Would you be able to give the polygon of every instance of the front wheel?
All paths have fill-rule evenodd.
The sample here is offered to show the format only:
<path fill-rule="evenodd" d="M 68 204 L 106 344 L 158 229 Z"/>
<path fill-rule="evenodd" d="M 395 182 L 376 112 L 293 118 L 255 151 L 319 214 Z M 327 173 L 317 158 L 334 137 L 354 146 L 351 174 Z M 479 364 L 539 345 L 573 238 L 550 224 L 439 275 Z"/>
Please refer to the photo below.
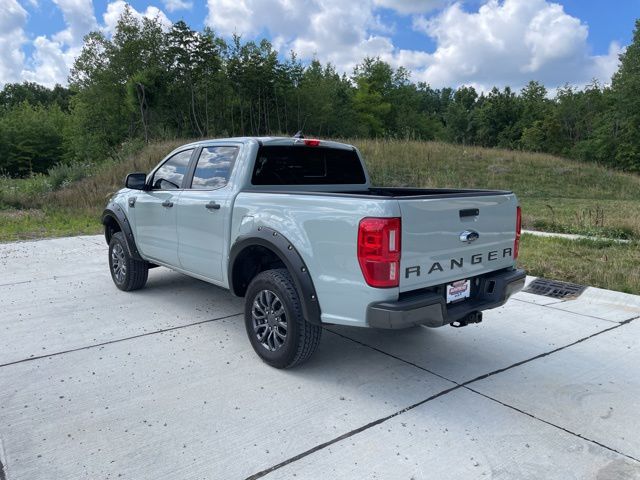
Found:
<path fill-rule="evenodd" d="M 253 279 L 247 290 L 245 298 L 245 326 L 253 349 L 263 361 L 276 368 L 290 368 L 300 364 L 309 359 L 319 345 L 322 330 L 320 326 L 311 324 L 304 319 L 298 294 L 289 272 L 285 269 L 263 271 Z"/>
<path fill-rule="evenodd" d="M 148 262 L 137 260 L 130 256 L 123 232 L 117 232 L 113 234 L 109 243 L 109 265 L 112 278 L 114 283 L 120 290 L 129 291 L 140 289 L 145 286 L 148 276 Z"/>

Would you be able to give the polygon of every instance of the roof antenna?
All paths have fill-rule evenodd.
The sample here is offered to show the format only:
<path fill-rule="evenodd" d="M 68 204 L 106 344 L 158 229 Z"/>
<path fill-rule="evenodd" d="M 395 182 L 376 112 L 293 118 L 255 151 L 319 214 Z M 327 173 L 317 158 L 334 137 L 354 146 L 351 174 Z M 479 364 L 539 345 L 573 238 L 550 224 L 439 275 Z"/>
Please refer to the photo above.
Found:
<path fill-rule="evenodd" d="M 292 137 L 294 138 L 301 139 L 305 138 L 304 137 L 302 130 L 300 130 Z"/>

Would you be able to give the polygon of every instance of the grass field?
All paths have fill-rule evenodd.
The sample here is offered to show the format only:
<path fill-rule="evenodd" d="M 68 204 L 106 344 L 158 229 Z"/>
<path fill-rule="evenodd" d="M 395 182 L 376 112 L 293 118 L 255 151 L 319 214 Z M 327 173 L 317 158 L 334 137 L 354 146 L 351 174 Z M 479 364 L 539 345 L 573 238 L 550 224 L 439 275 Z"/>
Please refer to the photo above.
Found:
<path fill-rule="evenodd" d="M 0 242 L 58 236 L 97 233 L 101 232 L 100 215 L 111 194 L 121 188 L 126 174 L 135 171 L 148 171 L 154 166 L 169 152 L 187 140 L 154 143 L 135 153 L 131 153 L 121 158 L 96 166 L 88 177 L 53 190 L 47 176 L 19 180 L 0 177 Z"/>
<path fill-rule="evenodd" d="M 522 236 L 519 263 L 530 275 L 567 281 L 580 284 L 621 291 L 629 293 L 640 294 L 640 242 L 625 244 L 609 241 L 573 240 L 558 238 L 545 238 L 526 234 Z"/>
<path fill-rule="evenodd" d="M 387 142 L 371 140 L 357 143 L 366 159 L 375 184 L 392 186 L 413 185 L 425 187 L 450 187 L 504 189 L 513 190 L 522 203 L 525 228 L 564 233 L 575 233 L 619 238 L 640 239 L 640 191 L 640 176 L 623 173 L 592 164 L 573 161 L 548 155 L 438 143 L 410 142 Z"/>
<path fill-rule="evenodd" d="M 630 244 L 620 244 L 603 241 L 582 241 L 578 242 L 524 236 L 521 262 L 531 274 L 630 292 L 640 293 L 640 176 L 619 172 L 596 165 L 578 162 L 547 155 L 428 142 L 377 140 L 344 140 L 359 146 L 366 160 L 375 185 L 509 189 L 517 193 L 523 208 L 524 228 L 554 232 L 575 233 L 604 237 L 630 239 Z M 0 179 L 0 241 L 100 232 L 99 216 L 109 196 L 120 187 L 126 173 L 133 171 L 147 171 L 172 149 L 186 141 L 179 140 L 151 144 L 138 153 L 132 153 L 93 169 L 90 177 L 53 190 L 46 177 L 22 180 Z"/>

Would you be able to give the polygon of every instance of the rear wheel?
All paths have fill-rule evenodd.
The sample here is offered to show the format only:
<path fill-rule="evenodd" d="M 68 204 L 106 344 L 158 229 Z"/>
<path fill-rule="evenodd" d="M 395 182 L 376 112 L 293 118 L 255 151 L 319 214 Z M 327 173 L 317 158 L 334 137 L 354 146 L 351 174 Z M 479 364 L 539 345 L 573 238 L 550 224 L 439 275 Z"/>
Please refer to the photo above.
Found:
<path fill-rule="evenodd" d="M 247 290 L 245 298 L 245 326 L 252 346 L 260 358 L 268 364 L 277 368 L 290 368 L 300 364 L 309 359 L 319 345 L 322 330 L 320 326 L 310 324 L 304 319 L 298 294 L 289 272 L 285 269 L 263 271 L 253 279 Z"/>
<path fill-rule="evenodd" d="M 109 263 L 111 275 L 115 285 L 120 289 L 124 291 L 130 291 L 142 288 L 146 283 L 148 276 L 148 262 L 137 260 L 130 256 L 123 232 L 117 232 L 112 235 L 109 245 Z"/>

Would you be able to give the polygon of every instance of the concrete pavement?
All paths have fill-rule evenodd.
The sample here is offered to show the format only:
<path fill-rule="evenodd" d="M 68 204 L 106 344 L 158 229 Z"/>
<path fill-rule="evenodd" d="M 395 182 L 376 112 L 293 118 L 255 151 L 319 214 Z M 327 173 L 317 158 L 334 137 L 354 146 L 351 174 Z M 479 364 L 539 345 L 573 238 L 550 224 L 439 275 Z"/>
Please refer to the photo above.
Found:
<path fill-rule="evenodd" d="M 145 290 L 122 293 L 110 281 L 104 239 L 94 236 L 0 244 L 0 480 L 129 478 L 133 479 L 362 478 L 640 479 L 640 318 L 640 297 L 590 288 L 577 300 L 565 301 L 521 293 L 502 308 L 486 312 L 484 323 L 461 328 L 380 331 L 328 326 L 317 353 L 307 364 L 290 371 L 277 371 L 260 362 L 249 345 L 242 321 L 242 301 L 223 290 L 162 268 L 152 270 Z"/>

